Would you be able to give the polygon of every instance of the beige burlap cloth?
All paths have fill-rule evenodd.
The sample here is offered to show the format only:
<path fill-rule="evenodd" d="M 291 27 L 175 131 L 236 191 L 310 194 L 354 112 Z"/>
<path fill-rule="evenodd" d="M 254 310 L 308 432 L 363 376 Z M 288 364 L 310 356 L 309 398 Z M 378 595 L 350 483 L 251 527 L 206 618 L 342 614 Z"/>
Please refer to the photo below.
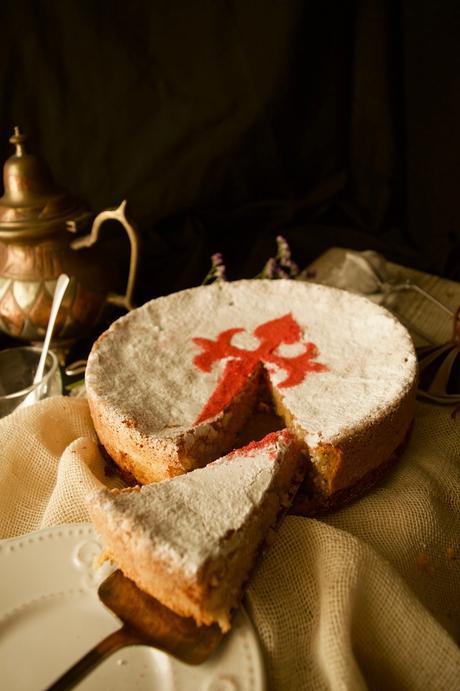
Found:
<path fill-rule="evenodd" d="M 287 516 L 273 545 L 267 552 L 249 588 L 245 602 L 257 630 L 264 651 L 269 688 L 278 691 L 365 689 L 440 691 L 460 689 L 460 653 L 458 647 L 460 621 L 460 415 L 453 419 L 452 409 L 419 402 L 417 406 L 414 429 L 401 461 L 371 493 L 347 508 L 320 520 Z M 0 421 L 0 538 L 5 538 L 63 523 L 89 520 L 83 501 L 87 492 L 97 486 L 117 482 L 106 476 L 86 400 L 57 397 L 16 412 Z"/>
<path fill-rule="evenodd" d="M 453 420 L 450 410 L 419 403 L 412 437 L 401 461 L 375 490 L 347 508 L 322 520 L 288 517 L 252 581 L 247 597 L 247 606 L 262 641 L 271 690 L 288 691 L 330 689 L 395 689 L 446 690 L 460 689 L 460 655 L 457 645 L 460 621 L 460 420 Z M 94 487 L 115 482 L 106 476 L 86 400 L 58 397 L 21 410 L 0 421 L 0 537 L 5 538 L 57 524 L 89 520 L 82 499 Z"/>

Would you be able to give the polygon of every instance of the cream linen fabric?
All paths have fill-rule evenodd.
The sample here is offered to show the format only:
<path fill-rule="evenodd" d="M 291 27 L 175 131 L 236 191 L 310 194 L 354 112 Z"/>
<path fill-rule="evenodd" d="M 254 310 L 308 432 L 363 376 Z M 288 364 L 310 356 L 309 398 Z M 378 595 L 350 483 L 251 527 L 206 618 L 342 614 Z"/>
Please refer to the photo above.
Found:
<path fill-rule="evenodd" d="M 277 691 L 390 689 L 450 690 L 460 689 L 460 655 L 457 644 L 460 620 L 460 419 L 454 421 L 448 409 L 419 403 L 412 438 L 399 464 L 374 491 L 344 510 L 322 520 L 288 517 L 251 583 L 245 602 L 259 633 L 265 656 L 269 688 Z M 83 501 L 87 492 L 102 484 L 113 486 L 115 479 L 106 476 L 86 400 L 57 397 L 16 412 L 0 421 L 0 536 L 5 538 L 63 523 L 89 520 Z"/>
<path fill-rule="evenodd" d="M 105 465 L 100 453 L 86 400 L 57 397 L 44 400 L 33 406 L 19 410 L 0 421 L 0 538 L 6 538 L 64 523 L 88 521 L 88 514 L 84 504 L 84 497 L 91 490 L 104 484 L 114 487 L 115 481 L 106 477 L 104 471 Z"/>
<path fill-rule="evenodd" d="M 378 487 L 348 508 L 320 520 L 288 516 L 251 582 L 245 602 L 258 631 L 265 656 L 268 684 L 271 691 L 355 691 L 381 689 L 385 691 L 460 691 L 460 653 L 456 643 L 460 637 L 460 412 L 455 421 L 449 408 L 419 402 L 411 438 L 401 460 Z M 89 520 L 83 500 L 88 491 L 102 484 L 113 486 L 120 482 L 106 475 L 86 400 L 57 397 L 16 412 L 0 421 L 0 537 L 5 538 L 59 524 Z M 449 338 L 453 327 L 443 312 L 419 296 L 407 292 L 399 296 L 395 311 L 409 328 L 418 346 L 430 342 L 441 343 Z M 395 280 L 408 276 L 454 310 L 460 302 L 460 285 L 389 264 Z M 335 247 L 313 263 L 318 281 L 328 283 L 346 258 L 346 251 Z M 340 286 L 347 277 L 342 270 Z"/>

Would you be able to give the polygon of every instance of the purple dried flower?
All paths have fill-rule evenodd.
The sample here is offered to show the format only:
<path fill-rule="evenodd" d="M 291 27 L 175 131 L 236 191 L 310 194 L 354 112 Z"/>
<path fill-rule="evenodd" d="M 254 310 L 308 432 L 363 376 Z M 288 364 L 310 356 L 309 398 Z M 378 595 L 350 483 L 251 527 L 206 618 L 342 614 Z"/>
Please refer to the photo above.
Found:
<path fill-rule="evenodd" d="M 276 238 L 278 251 L 277 252 L 277 257 L 281 262 L 290 261 L 291 257 L 291 252 L 288 244 L 286 240 L 283 236 L 279 235 Z"/>
<path fill-rule="evenodd" d="M 208 273 L 202 283 L 203 286 L 212 282 L 221 282 L 226 281 L 226 268 L 223 259 L 223 254 L 219 252 L 215 253 L 211 256 L 211 267 Z"/>
<path fill-rule="evenodd" d="M 257 278 L 273 279 L 286 278 L 290 278 L 289 274 L 281 265 L 276 258 L 270 258 L 266 263 L 262 270 L 256 277 Z"/>
<path fill-rule="evenodd" d="M 211 259 L 212 267 L 215 267 L 223 265 L 223 254 L 219 252 L 212 254 Z"/>
<path fill-rule="evenodd" d="M 262 270 L 257 277 L 262 278 L 273 279 L 277 277 L 276 275 L 277 269 L 277 263 L 274 258 L 270 258 L 266 263 Z"/>
<path fill-rule="evenodd" d="M 258 278 L 279 279 L 280 278 L 295 278 L 299 273 L 299 267 L 291 258 L 291 252 L 286 239 L 280 235 L 276 237 L 277 247 L 277 256 L 268 260 L 260 273 L 255 277 Z"/>
<path fill-rule="evenodd" d="M 280 266 L 283 270 L 283 277 L 293 278 L 297 276 L 299 272 L 299 266 L 291 259 L 291 251 L 287 241 L 282 235 L 277 235 L 276 240 L 278 249 L 277 254 L 277 258 Z"/>

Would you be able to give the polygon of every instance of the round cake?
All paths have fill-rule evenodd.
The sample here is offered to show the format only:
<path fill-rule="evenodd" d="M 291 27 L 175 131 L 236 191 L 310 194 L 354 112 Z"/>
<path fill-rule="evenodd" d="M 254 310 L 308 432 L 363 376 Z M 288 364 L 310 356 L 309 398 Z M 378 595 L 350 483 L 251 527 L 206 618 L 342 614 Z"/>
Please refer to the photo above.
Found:
<path fill-rule="evenodd" d="M 95 427 L 103 446 L 121 469 L 143 484 L 179 475 L 219 457 L 235 447 L 239 433 L 261 400 L 270 400 L 282 421 L 303 445 L 310 459 L 309 492 L 318 503 L 330 504 L 332 499 L 376 476 L 405 439 L 413 418 L 417 366 L 413 343 L 406 329 L 386 310 L 361 297 L 339 290 L 314 284 L 285 280 L 244 280 L 202 286 L 155 299 L 116 321 L 95 343 L 89 357 L 86 374 L 87 395 Z"/>

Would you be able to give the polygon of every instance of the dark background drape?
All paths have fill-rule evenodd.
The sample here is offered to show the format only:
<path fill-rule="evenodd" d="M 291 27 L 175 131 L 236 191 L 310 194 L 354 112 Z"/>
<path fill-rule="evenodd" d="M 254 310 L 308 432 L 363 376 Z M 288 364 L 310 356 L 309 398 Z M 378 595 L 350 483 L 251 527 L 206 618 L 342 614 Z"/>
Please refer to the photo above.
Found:
<path fill-rule="evenodd" d="M 57 181 L 97 211 L 128 198 L 130 211 L 142 234 L 143 246 L 137 301 L 200 283 L 208 269 L 210 253 L 223 251 L 230 278 L 253 276 L 275 251 L 275 235 L 285 234 L 299 263 L 305 264 L 331 245 L 380 250 L 392 260 L 460 280 L 460 209 L 457 200 L 460 168 L 460 4 L 454 0 L 359 1 L 257 0 L 130 0 L 4 1 L 0 3 L 0 153 L 3 161 L 12 151 L 7 139 L 15 124 L 31 135 L 34 149 L 46 159 Z M 120 264 L 126 255 L 121 236 L 113 229 L 113 242 L 120 244 Z"/>

